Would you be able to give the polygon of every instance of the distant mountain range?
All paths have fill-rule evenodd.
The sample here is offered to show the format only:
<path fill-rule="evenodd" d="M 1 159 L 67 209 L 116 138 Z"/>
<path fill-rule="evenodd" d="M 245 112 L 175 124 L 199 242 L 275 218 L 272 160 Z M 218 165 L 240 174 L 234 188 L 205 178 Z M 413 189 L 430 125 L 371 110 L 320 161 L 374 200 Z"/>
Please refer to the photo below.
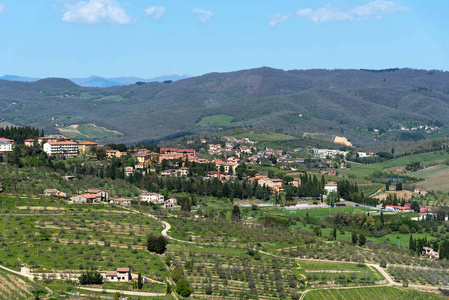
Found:
<path fill-rule="evenodd" d="M 102 88 L 94 87 L 82 87 L 67 79 L 49 78 L 31 82 L 24 82 L 0 80 L 0 119 L 18 125 L 30 125 L 45 129 L 47 133 L 58 132 L 59 128 L 72 125 L 91 124 L 121 133 L 123 135 L 99 133 L 96 140 L 101 143 L 114 142 L 136 143 L 140 141 L 161 141 L 192 134 L 217 132 L 233 128 L 255 128 L 294 135 L 321 133 L 346 137 L 355 145 L 377 145 L 387 140 L 403 140 L 424 138 L 424 132 L 400 130 L 400 128 L 418 128 L 425 125 L 443 127 L 438 136 L 447 137 L 447 130 L 444 124 L 449 124 L 449 72 L 403 69 L 371 70 L 295 70 L 287 71 L 265 67 L 225 73 L 211 73 L 172 82 L 152 82 Z M 75 129 L 84 130 L 87 136 L 94 136 L 95 129 L 87 126 L 71 126 Z"/>
<path fill-rule="evenodd" d="M 119 86 L 133 84 L 137 82 L 163 82 L 168 80 L 172 81 L 176 81 L 182 79 L 189 78 L 189 75 L 174 74 L 170 75 L 165 75 L 149 79 L 145 79 L 136 77 L 125 77 L 109 78 L 105 78 L 97 76 L 93 76 L 86 78 L 70 78 L 70 80 L 80 86 L 87 87 L 106 87 Z M 39 80 L 41 78 L 34 78 L 26 77 L 11 75 L 7 75 L 0 77 L 0 79 L 11 81 L 32 82 Z"/>

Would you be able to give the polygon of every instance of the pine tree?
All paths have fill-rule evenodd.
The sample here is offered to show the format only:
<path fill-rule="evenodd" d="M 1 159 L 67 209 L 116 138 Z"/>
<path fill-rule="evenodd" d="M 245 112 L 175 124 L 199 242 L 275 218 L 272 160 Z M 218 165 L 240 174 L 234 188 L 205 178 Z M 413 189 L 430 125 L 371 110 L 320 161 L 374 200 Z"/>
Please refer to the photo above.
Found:
<path fill-rule="evenodd" d="M 410 235 L 409 246 L 410 251 L 411 251 L 415 252 L 416 250 L 416 244 L 415 240 L 414 240 L 412 235 Z"/>
<path fill-rule="evenodd" d="M 359 239 L 358 237 L 359 243 L 360 246 L 364 246 L 366 242 L 366 238 L 364 234 L 360 234 Z"/>
<path fill-rule="evenodd" d="M 351 237 L 352 241 L 353 244 L 357 244 L 358 240 L 358 236 L 357 233 L 353 232 Z"/>

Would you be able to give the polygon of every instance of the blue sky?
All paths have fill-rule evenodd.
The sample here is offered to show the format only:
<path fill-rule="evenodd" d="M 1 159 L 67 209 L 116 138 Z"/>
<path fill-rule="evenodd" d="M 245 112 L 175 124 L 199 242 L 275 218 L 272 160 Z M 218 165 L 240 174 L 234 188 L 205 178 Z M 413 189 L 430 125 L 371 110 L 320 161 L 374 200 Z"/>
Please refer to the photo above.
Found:
<path fill-rule="evenodd" d="M 449 70 L 449 2 L 436 0 L 429 1 L 419 0 L 338 0 L 332 1 L 312 0 L 308 1 L 272 0 L 144 0 L 0 0 L 0 75 L 10 74 L 34 77 L 84 77 L 95 75 L 107 77 L 134 76 L 149 78 L 166 74 L 180 74 L 199 75 L 211 72 L 224 72 L 266 66 L 283 69 L 340 68 L 367 68 L 376 69 L 398 67 Z"/>

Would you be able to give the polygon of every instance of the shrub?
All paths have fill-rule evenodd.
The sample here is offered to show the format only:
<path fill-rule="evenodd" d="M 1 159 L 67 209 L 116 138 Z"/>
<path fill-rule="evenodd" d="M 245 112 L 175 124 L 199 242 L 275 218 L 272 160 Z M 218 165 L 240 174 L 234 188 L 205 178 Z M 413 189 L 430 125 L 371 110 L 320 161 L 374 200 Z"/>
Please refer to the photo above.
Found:
<path fill-rule="evenodd" d="M 182 277 L 182 273 L 180 269 L 176 268 L 174 268 L 172 272 L 172 278 L 175 283 L 177 283 Z"/>
<path fill-rule="evenodd" d="M 102 284 L 103 282 L 103 276 L 98 272 L 90 272 L 88 271 L 84 273 L 77 279 L 79 279 L 79 283 L 82 285 L 91 284 Z"/>
<path fill-rule="evenodd" d="M 166 248 L 167 242 L 166 238 L 162 236 L 149 235 L 147 239 L 147 247 L 148 251 L 158 253 L 156 254 L 161 254 L 165 252 Z"/>
<path fill-rule="evenodd" d="M 411 233 L 410 232 L 410 230 L 408 226 L 404 224 L 405 225 L 401 225 L 399 228 L 400 233 L 405 234 Z"/>
<path fill-rule="evenodd" d="M 181 278 L 178 282 L 176 286 L 176 292 L 183 297 L 189 297 L 191 294 L 191 289 L 190 285 L 185 278 Z"/>

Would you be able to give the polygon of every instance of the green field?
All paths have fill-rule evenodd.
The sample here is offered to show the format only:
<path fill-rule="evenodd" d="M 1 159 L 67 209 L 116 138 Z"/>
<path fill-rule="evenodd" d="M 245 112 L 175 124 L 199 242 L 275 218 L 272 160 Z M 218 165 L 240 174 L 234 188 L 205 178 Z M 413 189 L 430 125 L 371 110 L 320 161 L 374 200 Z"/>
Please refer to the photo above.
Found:
<path fill-rule="evenodd" d="M 262 133 L 248 132 L 248 133 L 236 135 L 235 137 L 238 138 L 248 138 L 251 140 L 261 142 L 268 141 L 266 142 L 280 141 L 284 141 L 296 139 L 294 137 L 287 135 L 279 133 Z"/>
<path fill-rule="evenodd" d="M 351 176 L 357 178 L 362 178 L 371 175 L 374 171 L 378 170 L 382 170 L 396 167 L 401 168 L 405 167 L 408 163 L 413 162 L 419 161 L 422 163 L 442 163 L 448 159 L 449 159 L 449 153 L 445 151 L 440 151 L 438 152 L 431 152 L 412 155 L 386 161 L 381 163 L 373 164 L 362 164 L 351 162 L 351 169 L 339 169 L 339 173 L 346 176 Z M 411 175 L 415 175 L 413 172 Z"/>
<path fill-rule="evenodd" d="M 203 117 L 196 125 L 203 126 L 219 127 L 224 126 L 229 126 L 234 118 L 234 117 L 227 115 L 212 115 L 214 116 Z"/>
<path fill-rule="evenodd" d="M 77 124 L 58 129 L 63 134 L 67 136 L 75 139 L 92 140 L 109 137 L 118 136 L 122 135 L 122 133 L 115 131 L 109 130 L 103 127 L 98 127 L 94 124 L 90 124 L 76 125 Z"/>
<path fill-rule="evenodd" d="M 340 289 L 328 289 L 314 290 L 307 293 L 304 299 L 307 300 L 320 300 L 324 299 L 345 300 L 353 300 L 368 299 L 373 300 L 377 299 L 381 300 L 386 299 L 393 299 L 397 300 L 404 299 L 441 299 L 443 298 L 427 293 L 422 293 L 414 291 L 409 291 L 396 288 L 392 287 L 375 287 L 371 288 L 362 288 Z"/>

